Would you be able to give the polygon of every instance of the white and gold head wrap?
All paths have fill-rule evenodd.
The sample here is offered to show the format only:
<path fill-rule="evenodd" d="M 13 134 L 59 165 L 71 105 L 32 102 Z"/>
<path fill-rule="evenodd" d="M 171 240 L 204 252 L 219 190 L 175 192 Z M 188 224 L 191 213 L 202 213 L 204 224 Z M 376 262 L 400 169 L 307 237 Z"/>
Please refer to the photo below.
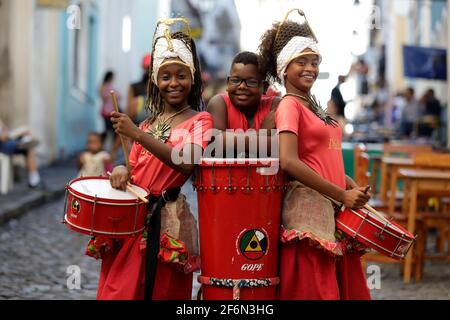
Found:
<path fill-rule="evenodd" d="M 285 73 L 288 66 L 293 60 L 301 56 L 314 54 L 318 56 L 320 64 L 322 58 L 318 46 L 318 41 L 307 20 L 304 12 L 300 9 L 291 9 L 280 24 L 275 39 L 275 47 L 278 52 L 277 59 L 277 75 L 284 86 Z M 303 23 L 288 19 L 289 15 L 294 12 L 298 13 L 304 19 Z M 296 26 L 304 26 L 303 30 L 299 30 Z"/>
<path fill-rule="evenodd" d="M 284 75 L 289 64 L 294 60 L 301 56 L 314 54 L 319 57 L 319 64 L 321 61 L 321 55 L 318 46 L 317 42 L 312 38 L 307 37 L 295 36 L 289 41 L 279 54 L 277 58 L 277 72 L 278 76 L 281 80 L 284 86 Z M 310 49 L 310 51 L 305 51 L 306 49 Z"/>
<path fill-rule="evenodd" d="M 155 39 L 153 55 L 153 60 L 152 79 L 155 84 L 157 84 L 157 78 L 159 70 L 163 65 L 174 63 L 182 64 L 186 66 L 190 69 L 192 78 L 194 81 L 195 68 L 193 54 L 186 41 L 172 38 L 170 29 L 177 23 L 183 23 L 184 33 L 190 40 L 190 33 L 188 25 L 188 20 L 184 18 L 176 18 L 172 19 L 167 19 L 159 21 L 154 38 Z"/>

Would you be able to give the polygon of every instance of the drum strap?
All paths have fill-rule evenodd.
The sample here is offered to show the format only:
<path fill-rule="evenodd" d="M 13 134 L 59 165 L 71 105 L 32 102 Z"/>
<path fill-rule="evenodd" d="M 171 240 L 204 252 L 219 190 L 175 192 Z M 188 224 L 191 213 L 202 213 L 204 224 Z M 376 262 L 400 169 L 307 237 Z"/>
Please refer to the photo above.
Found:
<path fill-rule="evenodd" d="M 146 270 L 145 283 L 144 300 L 152 300 L 154 286 L 155 284 L 158 259 L 158 255 L 160 248 L 161 213 L 161 209 L 165 206 L 166 202 L 170 201 L 174 201 L 177 199 L 181 189 L 179 188 L 165 190 L 161 196 L 150 196 L 149 203 L 150 208 L 155 204 L 148 226 L 147 231 L 146 260 Z"/>

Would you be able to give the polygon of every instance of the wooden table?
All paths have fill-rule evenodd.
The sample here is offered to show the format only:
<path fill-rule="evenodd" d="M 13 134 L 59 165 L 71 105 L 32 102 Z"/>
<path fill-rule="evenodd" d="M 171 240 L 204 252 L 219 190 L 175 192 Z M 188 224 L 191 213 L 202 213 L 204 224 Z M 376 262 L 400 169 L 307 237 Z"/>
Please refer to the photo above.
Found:
<path fill-rule="evenodd" d="M 399 168 L 405 168 L 414 167 L 414 162 L 412 158 L 408 158 L 387 156 L 383 156 L 381 160 L 381 171 L 380 194 L 380 198 L 383 202 L 387 202 L 388 198 L 387 195 L 388 187 L 391 187 L 391 195 L 390 199 L 391 199 L 395 202 L 395 194 L 393 198 L 392 193 L 393 190 L 392 185 L 392 178 L 389 182 L 389 174 L 396 174 Z"/>
<path fill-rule="evenodd" d="M 415 227 L 417 207 L 417 200 L 419 196 L 425 193 L 427 195 L 439 197 L 450 195 L 450 170 L 417 169 L 399 169 L 398 174 L 398 179 L 404 180 L 405 184 L 404 188 L 403 209 L 402 207 L 403 213 L 408 216 L 407 225 L 408 232 L 415 233 Z M 411 278 L 413 251 L 412 246 L 405 259 L 404 272 L 404 283 L 409 283 Z"/>

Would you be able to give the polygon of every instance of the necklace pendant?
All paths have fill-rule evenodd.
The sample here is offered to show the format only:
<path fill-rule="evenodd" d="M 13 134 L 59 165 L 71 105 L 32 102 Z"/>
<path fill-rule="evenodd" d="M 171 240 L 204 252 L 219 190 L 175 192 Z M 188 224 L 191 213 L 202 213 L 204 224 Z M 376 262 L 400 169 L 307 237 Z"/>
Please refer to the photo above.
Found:
<path fill-rule="evenodd" d="M 150 129 L 148 133 L 156 139 L 164 143 L 168 140 L 170 136 L 170 132 L 171 128 L 169 124 L 165 122 L 159 122 L 151 129 Z"/>

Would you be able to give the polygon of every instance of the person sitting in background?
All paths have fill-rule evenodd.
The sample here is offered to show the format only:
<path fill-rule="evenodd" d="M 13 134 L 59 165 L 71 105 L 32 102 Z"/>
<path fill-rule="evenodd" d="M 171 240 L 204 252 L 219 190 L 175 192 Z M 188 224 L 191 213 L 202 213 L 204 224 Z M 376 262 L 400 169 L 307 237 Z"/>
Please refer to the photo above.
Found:
<path fill-rule="evenodd" d="M 78 159 L 78 169 L 80 170 L 78 175 L 79 177 L 98 176 L 104 175 L 108 171 L 112 170 L 111 159 L 109 153 L 103 150 L 103 139 L 101 134 L 95 133 L 89 133 L 87 141 L 87 150 L 80 155 Z"/>
<path fill-rule="evenodd" d="M 9 130 L 6 125 L 5 126 L 0 118 L 0 152 L 9 155 L 17 155 L 21 154 L 25 156 L 26 160 L 26 167 L 28 174 L 28 186 L 32 188 L 43 187 L 38 169 L 36 155 L 34 149 L 39 143 L 31 134 L 28 129 L 22 127 L 14 130 Z"/>
<path fill-rule="evenodd" d="M 439 101 L 435 96 L 434 90 L 430 88 L 425 93 L 420 100 L 421 106 L 424 112 L 419 128 L 419 135 L 424 136 L 431 137 L 435 129 L 439 128 L 440 123 L 441 111 L 441 105 Z"/>
<path fill-rule="evenodd" d="M 410 87 L 405 90 L 403 94 L 405 100 L 405 104 L 402 111 L 401 115 L 400 124 L 400 134 L 405 138 L 409 138 L 417 136 L 417 126 L 420 113 L 420 107 L 418 102 L 414 96 L 414 89 Z"/>

